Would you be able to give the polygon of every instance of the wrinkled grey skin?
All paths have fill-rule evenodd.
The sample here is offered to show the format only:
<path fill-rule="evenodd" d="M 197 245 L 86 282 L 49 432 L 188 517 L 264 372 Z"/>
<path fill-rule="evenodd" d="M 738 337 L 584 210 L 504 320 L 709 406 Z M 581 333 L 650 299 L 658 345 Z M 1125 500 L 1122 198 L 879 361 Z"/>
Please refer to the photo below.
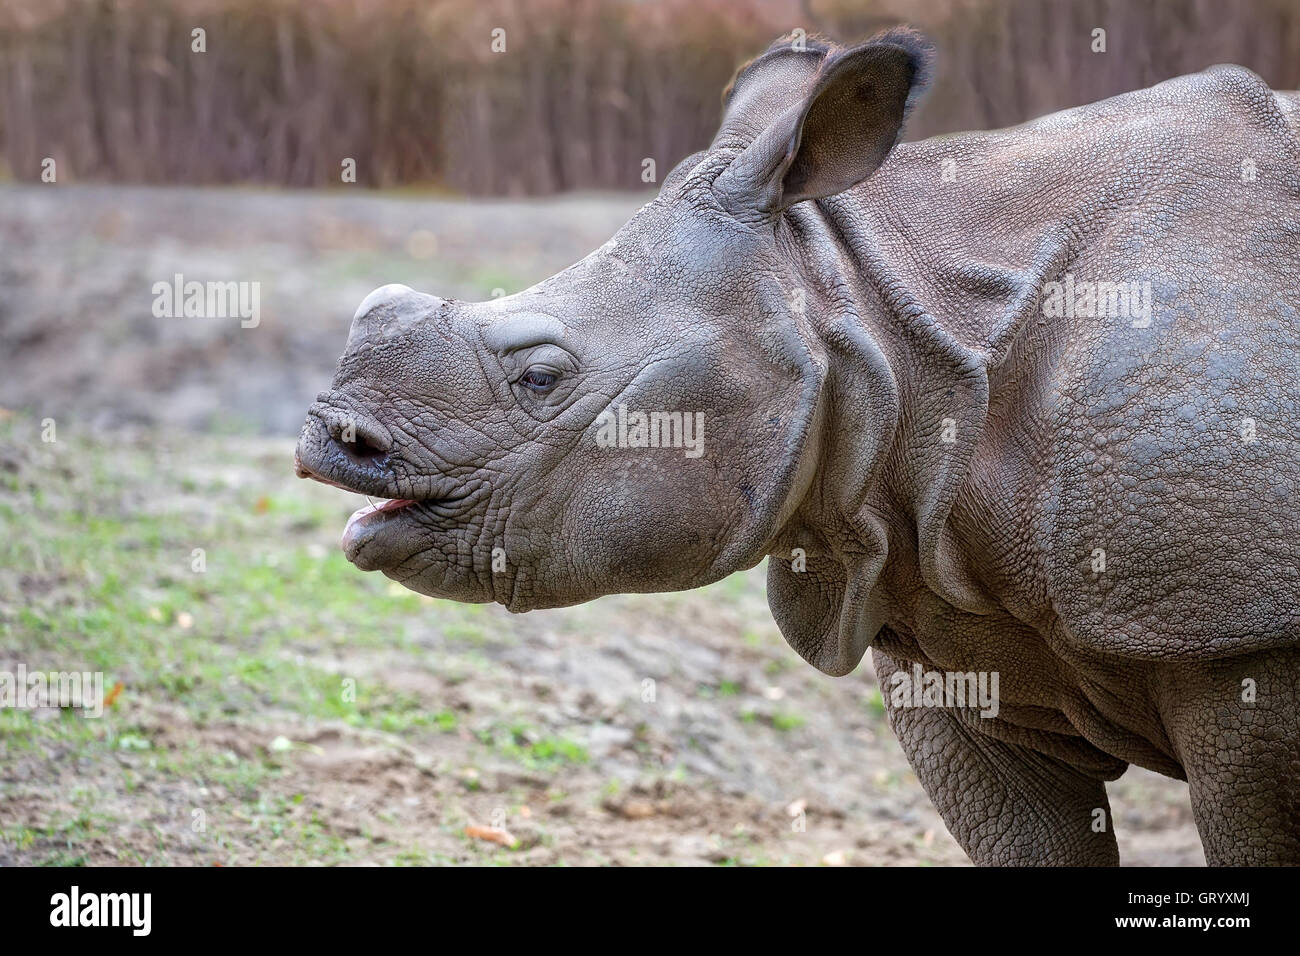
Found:
<path fill-rule="evenodd" d="M 361 520 L 344 539 L 348 558 L 423 593 L 523 610 L 579 603 L 607 593 L 694 588 L 769 558 L 769 600 L 782 633 L 802 656 L 829 675 L 848 674 L 870 646 L 894 730 L 951 832 L 979 864 L 1115 864 L 1118 858 L 1104 785 L 1133 763 L 1189 781 L 1196 819 L 1210 863 L 1300 863 L 1300 485 L 1300 159 L 1297 94 L 1272 92 L 1248 70 L 1225 66 L 1010 129 L 894 146 L 926 71 L 926 47 L 913 33 L 891 32 L 853 49 L 780 43 L 738 73 L 714 144 L 678 165 L 651 201 L 602 249 L 533 289 L 486 303 L 448 302 L 397 286 L 377 290 L 359 309 L 333 385 L 311 409 L 299 446 L 300 474 L 416 504 Z M 1069 274 L 1082 281 L 1150 281 L 1155 305 L 1148 328 L 1124 318 L 1047 317 L 1039 303 L 1045 284 Z M 674 448 L 604 448 L 596 440 L 598 414 L 616 408 L 703 412 L 707 428 L 700 458 Z M 894 699 L 893 673 L 916 663 L 929 670 L 998 672 L 1001 708 L 993 719 L 969 707 L 906 707 Z"/>

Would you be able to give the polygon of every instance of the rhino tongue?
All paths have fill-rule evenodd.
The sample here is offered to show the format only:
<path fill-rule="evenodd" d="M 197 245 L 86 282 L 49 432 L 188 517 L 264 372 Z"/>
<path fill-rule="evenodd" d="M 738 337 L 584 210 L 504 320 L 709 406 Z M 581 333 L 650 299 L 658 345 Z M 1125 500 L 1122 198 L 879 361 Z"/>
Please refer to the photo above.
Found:
<path fill-rule="evenodd" d="M 367 517 L 376 513 L 393 511 L 414 504 L 415 500 L 403 499 L 389 499 L 376 504 L 369 504 L 354 512 L 346 523 L 342 536 L 341 544 L 346 547 L 355 530 L 358 530 L 364 524 Z"/>

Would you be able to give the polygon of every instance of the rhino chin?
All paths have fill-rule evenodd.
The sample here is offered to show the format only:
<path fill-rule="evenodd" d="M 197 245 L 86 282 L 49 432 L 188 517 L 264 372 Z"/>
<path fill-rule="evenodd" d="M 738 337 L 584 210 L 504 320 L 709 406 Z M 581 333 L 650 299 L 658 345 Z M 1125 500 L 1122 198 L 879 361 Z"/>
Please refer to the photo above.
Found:
<path fill-rule="evenodd" d="M 380 570 L 384 575 L 412 592 L 431 598 L 473 604 L 492 603 L 496 598 L 484 588 L 478 580 L 464 574 L 464 569 L 442 566 L 436 568 L 430 567 L 414 572 L 405 571 L 399 566 L 367 570 Z M 510 607 L 510 610 L 527 610 Z"/>
<path fill-rule="evenodd" d="M 362 571 L 386 571 L 400 567 L 428 545 L 415 539 L 420 530 L 410 514 L 420 507 L 416 502 L 393 501 L 361 509 L 350 517 L 341 536 L 340 545 L 345 557 Z"/>

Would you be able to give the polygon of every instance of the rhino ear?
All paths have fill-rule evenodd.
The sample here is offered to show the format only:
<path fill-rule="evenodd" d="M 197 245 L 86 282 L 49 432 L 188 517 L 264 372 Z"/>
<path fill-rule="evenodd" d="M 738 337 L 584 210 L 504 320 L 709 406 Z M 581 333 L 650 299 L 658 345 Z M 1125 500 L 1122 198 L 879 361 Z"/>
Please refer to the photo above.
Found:
<path fill-rule="evenodd" d="M 804 98 L 786 110 L 755 138 L 717 179 L 715 189 L 725 207 L 737 212 L 747 209 L 767 214 L 780 212 L 798 202 L 833 195 L 859 184 L 882 164 L 901 134 L 905 118 L 924 88 L 929 74 L 931 51 L 926 41 L 913 31 L 896 28 L 853 48 L 828 54 Z"/>

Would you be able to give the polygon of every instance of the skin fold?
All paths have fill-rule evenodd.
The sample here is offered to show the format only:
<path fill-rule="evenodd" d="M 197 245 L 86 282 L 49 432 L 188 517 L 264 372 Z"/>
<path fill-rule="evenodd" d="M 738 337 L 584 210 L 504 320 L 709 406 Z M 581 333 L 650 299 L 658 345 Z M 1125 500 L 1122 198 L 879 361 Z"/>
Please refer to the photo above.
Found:
<path fill-rule="evenodd" d="M 604 594 L 692 589 L 768 559 L 768 602 L 783 634 L 798 654 L 829 675 L 849 674 L 870 648 L 892 725 L 920 780 L 970 858 L 984 864 L 1117 864 L 1105 784 L 1132 763 L 1189 781 L 1197 824 L 1211 864 L 1300 863 L 1300 574 L 1295 557 L 1300 537 L 1300 313 L 1300 103 L 1240 67 L 1219 67 L 1007 130 L 897 143 L 930 71 L 928 46 L 914 32 L 895 29 L 854 47 L 780 41 L 736 74 L 714 143 L 677 165 L 648 204 L 597 252 L 527 291 L 483 303 L 451 302 L 395 285 L 376 290 L 358 309 L 333 384 L 310 409 L 297 452 L 299 474 L 400 502 L 348 525 L 346 556 L 421 593 L 524 611 L 579 603 Z M 997 675 L 997 713 L 963 701 L 910 699 L 899 690 L 916 672 Z M 610 444 L 619 411 L 692 415 L 699 447 Z"/>

